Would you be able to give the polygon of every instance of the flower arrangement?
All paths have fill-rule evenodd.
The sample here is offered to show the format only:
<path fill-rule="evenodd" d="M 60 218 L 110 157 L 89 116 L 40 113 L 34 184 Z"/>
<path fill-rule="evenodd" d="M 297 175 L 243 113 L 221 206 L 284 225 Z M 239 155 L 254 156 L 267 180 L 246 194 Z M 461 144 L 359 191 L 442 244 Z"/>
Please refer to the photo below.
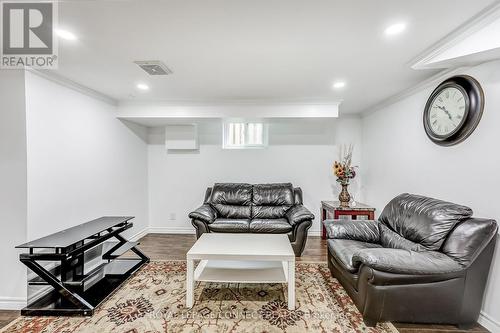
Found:
<path fill-rule="evenodd" d="M 342 146 L 341 145 L 339 157 L 339 161 L 335 161 L 333 166 L 333 170 L 338 182 L 343 185 L 348 185 L 350 180 L 351 179 L 355 178 L 356 174 L 356 170 L 357 166 L 352 166 L 352 157 L 354 146 L 355 145 L 351 144 L 346 147 Z"/>

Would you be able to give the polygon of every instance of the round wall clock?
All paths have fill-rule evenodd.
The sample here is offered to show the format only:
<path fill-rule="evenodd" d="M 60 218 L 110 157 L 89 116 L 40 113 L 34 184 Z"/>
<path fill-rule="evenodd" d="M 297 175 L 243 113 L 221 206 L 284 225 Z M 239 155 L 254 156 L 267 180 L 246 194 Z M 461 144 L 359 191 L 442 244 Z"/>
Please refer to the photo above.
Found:
<path fill-rule="evenodd" d="M 449 78 L 440 84 L 432 93 L 427 102 L 425 107 L 423 120 L 426 133 L 430 140 L 439 145 L 446 146 L 456 145 L 466 139 L 476 128 L 481 118 L 484 107 L 484 93 L 478 81 L 469 76 L 462 75 Z"/>

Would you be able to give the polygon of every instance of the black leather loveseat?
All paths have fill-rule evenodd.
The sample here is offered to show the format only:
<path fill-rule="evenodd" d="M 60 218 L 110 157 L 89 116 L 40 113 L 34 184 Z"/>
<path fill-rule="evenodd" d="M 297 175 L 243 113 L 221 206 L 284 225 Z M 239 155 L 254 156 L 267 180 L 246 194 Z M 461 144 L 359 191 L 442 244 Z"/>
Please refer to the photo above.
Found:
<path fill-rule="evenodd" d="M 380 321 L 394 321 L 416 323 L 454 324 L 463 327 L 471 326 L 477 321 L 497 236 L 497 225 L 494 220 L 473 218 L 471 208 L 426 197 L 408 194 L 402 194 L 391 201 L 384 209 L 378 221 L 345 221 L 335 220 L 325 221 L 328 237 L 328 261 L 331 272 L 342 284 L 362 314 L 366 324 L 371 326 Z"/>
<path fill-rule="evenodd" d="M 302 192 L 300 188 L 294 188 L 291 183 L 269 184 L 260 184 L 254 185 L 243 183 L 216 183 L 213 187 L 207 189 L 203 205 L 189 214 L 198 238 L 205 232 L 246 233 L 287 233 L 296 256 L 300 256 L 306 243 L 308 229 L 311 227 L 314 215 L 302 205 Z"/>

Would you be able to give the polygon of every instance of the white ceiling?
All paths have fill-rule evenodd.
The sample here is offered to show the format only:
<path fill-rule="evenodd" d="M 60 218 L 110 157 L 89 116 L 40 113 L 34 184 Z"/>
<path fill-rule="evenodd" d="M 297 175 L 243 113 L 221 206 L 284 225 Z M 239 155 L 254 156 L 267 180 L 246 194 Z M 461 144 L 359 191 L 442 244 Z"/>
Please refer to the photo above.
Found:
<path fill-rule="evenodd" d="M 62 1 L 59 6 L 60 27 L 77 34 L 78 41 L 60 41 L 59 66 L 57 74 L 123 102 L 224 103 L 256 101 L 261 102 L 326 102 L 343 101 L 339 110 L 343 113 L 360 112 L 435 74 L 436 70 L 412 70 L 409 61 L 427 48 L 463 24 L 494 1 L 490 0 L 348 0 L 319 1 L 315 0 L 219 0 L 203 1 L 183 0 L 175 1 L 118 0 L 114 1 Z M 165 77 L 151 77 L 134 65 L 133 60 L 162 60 L 175 74 Z M 400 36 L 387 38 L 383 32 L 387 25 L 401 21 L 408 22 L 408 30 Z M 347 87 L 339 91 L 332 91 L 331 86 L 336 79 L 346 80 Z M 146 82 L 152 87 L 150 91 L 140 92 L 135 89 L 136 82 Z"/>

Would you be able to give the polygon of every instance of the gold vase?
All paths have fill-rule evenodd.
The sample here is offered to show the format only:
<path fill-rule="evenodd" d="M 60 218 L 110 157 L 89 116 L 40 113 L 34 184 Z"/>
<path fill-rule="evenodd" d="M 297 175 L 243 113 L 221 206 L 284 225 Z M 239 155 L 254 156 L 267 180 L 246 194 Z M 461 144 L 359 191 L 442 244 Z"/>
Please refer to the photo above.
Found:
<path fill-rule="evenodd" d="M 342 189 L 339 195 L 340 206 L 343 207 L 349 207 L 349 204 L 351 197 L 348 191 L 348 183 L 341 183 Z"/>

